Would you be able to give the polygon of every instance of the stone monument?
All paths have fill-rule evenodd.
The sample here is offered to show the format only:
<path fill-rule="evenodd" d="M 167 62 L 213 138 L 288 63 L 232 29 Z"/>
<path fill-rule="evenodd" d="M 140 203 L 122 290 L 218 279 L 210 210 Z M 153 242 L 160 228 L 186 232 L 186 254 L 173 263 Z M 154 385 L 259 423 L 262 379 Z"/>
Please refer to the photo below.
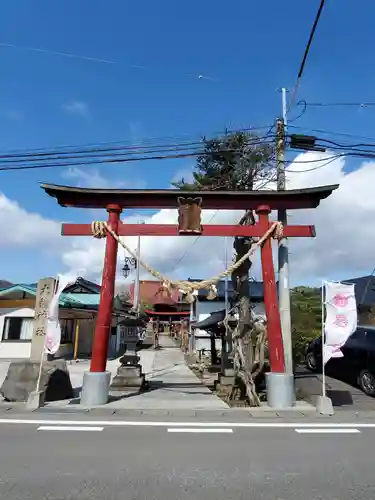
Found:
<path fill-rule="evenodd" d="M 121 343 L 125 345 L 125 353 L 120 359 L 120 365 L 110 387 L 111 392 L 119 392 L 138 391 L 145 390 L 146 386 L 145 376 L 142 372 L 142 366 L 139 364 L 140 358 L 137 353 L 137 345 L 139 342 L 139 330 L 143 324 L 142 320 L 134 319 L 127 319 L 119 323 Z"/>
<path fill-rule="evenodd" d="M 56 282 L 54 278 L 44 278 L 38 281 L 35 305 L 34 325 L 31 346 L 30 359 L 31 361 L 40 362 L 44 349 L 48 311 L 48 309 L 54 293 Z"/>
<path fill-rule="evenodd" d="M 49 305 L 55 292 L 55 278 L 43 278 L 38 282 L 35 306 L 35 311 L 33 335 L 31 343 L 30 359 L 11 362 L 5 379 L 0 390 L 1 395 L 8 401 L 15 402 L 28 402 L 29 409 L 35 409 L 43 405 L 45 401 L 68 399 L 74 397 L 66 360 L 54 359 L 50 361 L 45 360 L 44 348 L 45 344 L 46 324 Z M 37 392 L 37 385 L 40 377 L 39 389 Z"/>

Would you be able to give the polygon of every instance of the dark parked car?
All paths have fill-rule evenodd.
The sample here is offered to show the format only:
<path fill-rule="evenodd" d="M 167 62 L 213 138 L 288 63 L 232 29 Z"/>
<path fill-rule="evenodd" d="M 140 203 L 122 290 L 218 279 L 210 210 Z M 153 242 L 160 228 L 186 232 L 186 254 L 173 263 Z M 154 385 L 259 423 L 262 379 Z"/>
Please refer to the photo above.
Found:
<path fill-rule="evenodd" d="M 364 393 L 375 398 L 375 326 L 360 326 L 349 338 L 345 344 L 341 349 L 345 357 L 331 359 L 327 364 L 327 368 L 332 369 L 339 377 L 350 378 L 353 382 L 357 383 Z M 305 361 L 309 370 L 317 372 L 321 371 L 322 367 L 322 339 L 319 337 L 310 342 L 306 347 L 305 356 Z"/>

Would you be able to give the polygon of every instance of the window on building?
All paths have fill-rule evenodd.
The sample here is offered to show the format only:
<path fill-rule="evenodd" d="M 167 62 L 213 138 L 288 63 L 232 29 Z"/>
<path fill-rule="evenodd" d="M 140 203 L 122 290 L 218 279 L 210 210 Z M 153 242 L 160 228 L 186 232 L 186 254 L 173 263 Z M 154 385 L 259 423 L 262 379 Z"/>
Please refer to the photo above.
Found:
<path fill-rule="evenodd" d="M 6 317 L 4 324 L 3 336 L 3 340 L 10 341 L 31 341 L 33 333 L 34 322 L 33 318 L 11 317 Z"/>
<path fill-rule="evenodd" d="M 59 322 L 61 330 L 61 342 L 62 344 L 67 343 L 72 343 L 73 341 L 74 323 L 74 319 L 61 319 Z"/>

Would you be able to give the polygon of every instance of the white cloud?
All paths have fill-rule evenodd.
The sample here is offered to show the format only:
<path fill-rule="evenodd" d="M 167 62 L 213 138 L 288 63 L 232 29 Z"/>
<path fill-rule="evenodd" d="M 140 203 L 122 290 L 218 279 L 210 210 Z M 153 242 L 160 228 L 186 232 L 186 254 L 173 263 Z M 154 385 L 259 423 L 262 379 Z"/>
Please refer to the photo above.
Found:
<path fill-rule="evenodd" d="M 61 177 L 68 180 L 73 180 L 78 187 L 99 188 L 105 189 L 118 188 L 116 189 L 129 188 L 140 189 L 144 188 L 146 183 L 141 179 L 130 182 L 107 176 L 103 176 L 97 168 L 92 168 L 84 169 L 75 167 L 71 167 L 61 173 Z"/>
<path fill-rule="evenodd" d="M 79 187 L 100 188 L 106 189 L 107 188 L 124 187 L 124 183 L 120 183 L 117 181 L 112 180 L 101 175 L 98 169 L 91 168 L 86 170 L 75 167 L 70 167 L 70 168 L 62 172 L 61 175 L 64 179 L 74 180 Z"/>
<path fill-rule="evenodd" d="M 89 114 L 89 108 L 88 104 L 82 101 L 74 100 L 66 103 L 62 105 L 62 109 L 67 113 L 83 117 L 87 117 Z"/>
<path fill-rule="evenodd" d="M 348 173 L 344 172 L 344 159 L 338 159 L 325 166 L 324 158 L 331 154 L 310 152 L 298 156 L 287 174 L 287 184 L 289 189 L 335 184 L 341 184 L 339 188 L 315 210 L 303 210 L 290 212 L 289 223 L 315 224 L 317 236 L 314 240 L 305 238 L 290 240 L 290 264 L 292 283 L 317 283 L 323 278 L 342 279 L 370 272 L 375 265 L 374 253 L 375 243 L 375 234 L 370 227 L 375 217 L 375 198 L 372 192 L 375 181 L 375 164 L 371 162 L 363 163 L 359 169 Z M 214 275 L 224 267 L 224 241 L 219 238 L 200 238 L 194 245 L 194 237 L 142 237 L 142 258 L 152 266 L 168 275 L 184 278 L 190 277 L 201 278 Z M 75 241 L 73 249 L 63 255 L 63 262 L 72 267 L 85 268 L 96 273 L 102 272 L 104 242 L 93 241 L 87 238 Z M 145 220 L 149 223 L 175 223 L 177 218 L 176 210 L 163 210 Z M 236 223 L 240 213 L 231 211 L 220 211 L 214 216 L 213 223 Z M 258 256 L 254 261 L 253 274 L 257 280 L 261 278 Z M 216 212 L 204 210 L 203 219 L 207 223 Z M 127 243 L 133 248 L 137 247 L 135 238 L 126 238 Z M 119 253 L 119 264 L 123 259 L 122 249 Z M 124 220 L 134 222 L 135 217 Z M 186 256 L 179 262 L 187 251 Z"/>
<path fill-rule="evenodd" d="M 61 231 L 61 227 L 59 223 L 45 218 L 38 214 L 28 212 L 24 209 L 16 202 L 9 199 L 3 194 L 0 193 L 0 224 L 1 230 L 0 247 L 4 248 L 8 247 L 17 247 L 36 248 L 41 249 L 61 245 L 60 235 Z"/>

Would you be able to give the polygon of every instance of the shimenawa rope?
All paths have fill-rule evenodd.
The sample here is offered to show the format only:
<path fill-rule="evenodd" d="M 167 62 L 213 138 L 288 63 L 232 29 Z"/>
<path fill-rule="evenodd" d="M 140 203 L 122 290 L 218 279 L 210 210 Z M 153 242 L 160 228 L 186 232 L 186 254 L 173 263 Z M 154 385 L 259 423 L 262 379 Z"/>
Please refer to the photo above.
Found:
<path fill-rule="evenodd" d="M 93 221 L 91 225 L 92 229 L 92 233 L 94 237 L 100 239 L 106 237 L 108 232 L 133 258 L 137 259 L 139 264 L 162 283 L 162 287 L 166 292 L 170 293 L 172 288 L 179 289 L 182 293 L 186 295 L 185 299 L 189 302 L 194 302 L 194 291 L 204 289 L 209 290 L 207 299 L 213 300 L 216 296 L 217 290 L 215 284 L 221 279 L 232 274 L 243 262 L 253 255 L 256 250 L 271 236 L 276 239 L 282 239 L 283 235 L 283 228 L 282 223 L 278 221 L 274 222 L 259 240 L 253 243 L 248 252 L 237 261 L 230 265 L 227 269 L 216 276 L 199 282 L 192 282 L 184 280 L 172 280 L 153 269 L 145 262 L 138 258 L 135 252 L 128 247 L 120 237 L 112 229 L 106 221 Z"/>

